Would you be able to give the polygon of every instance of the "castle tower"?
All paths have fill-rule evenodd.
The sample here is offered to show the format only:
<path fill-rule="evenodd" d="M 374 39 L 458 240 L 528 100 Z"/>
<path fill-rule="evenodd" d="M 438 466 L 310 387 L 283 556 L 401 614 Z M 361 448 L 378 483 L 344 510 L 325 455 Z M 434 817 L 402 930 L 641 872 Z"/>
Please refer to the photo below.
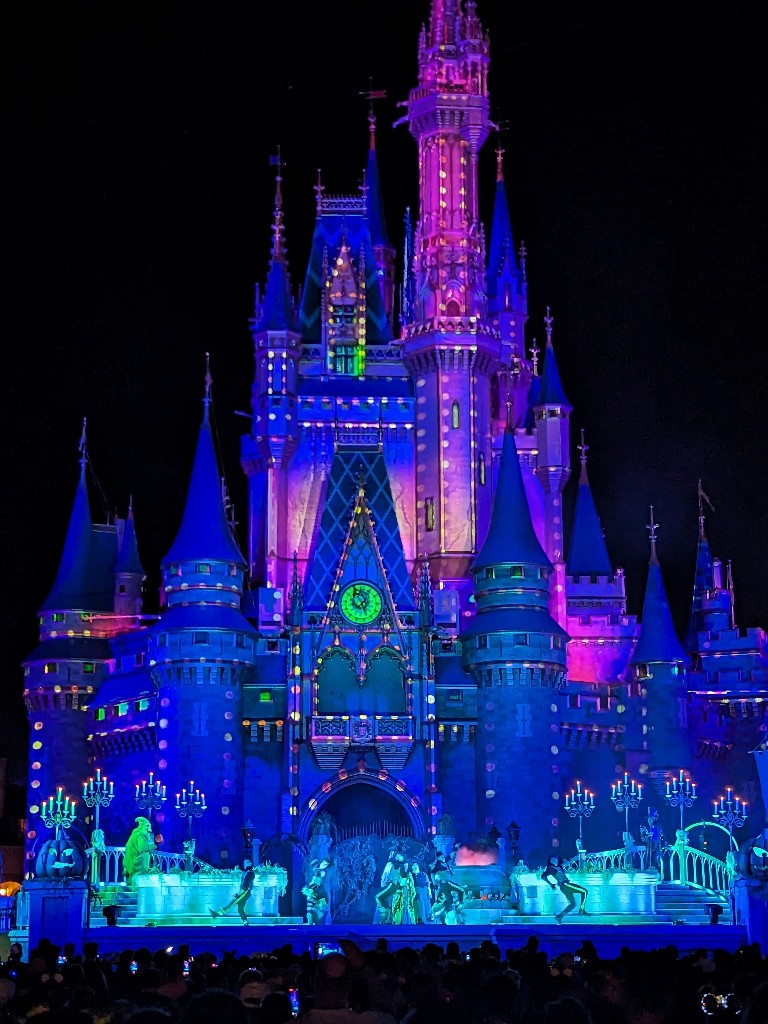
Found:
<path fill-rule="evenodd" d="M 637 637 L 636 616 L 627 614 L 624 571 L 612 567 L 587 472 L 587 453 L 589 449 L 582 430 L 579 448 L 581 465 L 566 564 L 566 597 L 568 634 L 571 638 L 568 647 L 568 679 L 590 684 L 616 684 L 623 677 Z"/>
<path fill-rule="evenodd" d="M 485 467 L 490 467 L 491 385 L 501 354 L 499 331 L 487 324 L 484 239 L 479 220 L 477 171 L 478 153 L 489 132 L 488 43 L 472 3 L 465 12 L 456 0 L 433 0 L 428 28 L 422 30 L 418 53 L 419 81 L 407 98 L 407 123 L 419 149 L 419 211 L 414 240 L 415 295 L 411 321 L 403 326 L 403 356 L 416 388 L 416 427 L 417 551 L 426 553 L 435 585 L 455 588 L 468 600 L 471 563 L 483 537 L 490 502 Z"/>
<path fill-rule="evenodd" d="M 651 505 L 649 529 L 651 552 L 643 606 L 640 635 L 630 660 L 635 679 L 640 688 L 639 699 L 644 702 L 647 712 L 643 719 L 641 749 L 639 756 L 639 772 L 646 775 L 655 788 L 657 797 L 663 795 L 661 784 L 681 769 L 690 770 L 691 755 L 688 733 L 686 667 L 688 659 L 676 634 L 657 556 L 656 546 L 658 525 L 654 519 L 654 509 Z M 633 754 L 628 748 L 628 767 L 632 769 Z"/>
<path fill-rule="evenodd" d="M 389 239 L 387 230 L 383 199 L 381 188 L 375 137 L 376 121 L 371 108 L 368 119 L 369 127 L 369 146 L 365 180 L 366 184 L 366 204 L 371 240 L 387 318 L 392 324 L 394 313 L 396 252 Z M 372 103 L 374 99 L 382 97 L 384 93 L 371 91 L 368 95 Z"/>
<path fill-rule="evenodd" d="M 234 538 L 226 515 L 210 419 L 211 379 L 207 373 L 204 409 L 182 521 L 175 539 L 161 566 L 166 608 L 160 621 L 149 628 L 149 664 L 159 692 L 158 767 L 170 794 L 167 818 L 171 849 L 180 849 L 186 834 L 185 824 L 172 811 L 171 800 L 192 782 L 205 794 L 207 810 L 195 826 L 197 854 L 210 862 L 236 864 L 242 845 L 240 831 L 243 802 L 242 685 L 254 666 L 255 630 L 240 612 L 246 563 Z"/>
<path fill-rule="evenodd" d="M 115 595 L 114 606 L 116 614 L 132 617 L 141 615 L 143 605 L 142 586 L 145 579 L 145 573 L 140 561 L 134 522 L 132 502 L 130 502 L 126 520 L 117 524 L 122 533 L 115 573 Z"/>
<path fill-rule="evenodd" d="M 42 803 L 61 787 L 64 794 L 77 802 L 84 782 L 93 772 L 87 740 L 91 725 L 85 708 L 111 670 L 110 637 L 137 624 L 134 620 L 115 614 L 115 571 L 118 558 L 118 535 L 115 525 L 92 523 L 86 476 L 88 462 L 85 422 L 80 443 L 80 474 L 56 579 L 39 611 L 40 643 L 22 663 L 25 680 L 24 694 L 30 726 L 28 825 L 25 875 L 30 876 L 33 849 L 48 836 L 40 816 Z M 82 828 L 86 807 L 78 807 L 78 825 Z"/>
<path fill-rule="evenodd" d="M 525 342 L 525 327 L 528 317 L 526 266 L 526 253 L 523 245 L 516 251 L 511 224 L 503 170 L 503 149 L 499 146 L 496 151 L 497 163 L 496 185 L 486 272 L 486 286 L 488 298 L 488 317 L 493 327 L 499 331 L 501 342 L 501 364 L 492 384 L 492 421 L 494 435 L 503 433 L 508 417 L 508 407 L 512 408 L 512 420 L 515 425 L 521 424 L 526 414 L 527 402 L 532 376 L 532 366 L 527 357 Z"/>
<path fill-rule="evenodd" d="M 256 312 L 251 328 L 254 346 L 255 374 L 251 397 L 252 431 L 241 440 L 241 464 L 248 478 L 248 564 L 251 581 L 263 587 L 284 586 L 291 552 L 287 534 L 288 521 L 288 467 L 297 445 L 299 428 L 297 395 L 301 341 L 296 313 L 291 295 L 283 221 L 280 165 L 278 157 L 271 258 L 264 303 Z"/>
<path fill-rule="evenodd" d="M 477 615 L 461 635 L 462 665 L 477 684 L 477 733 L 475 757 L 475 785 L 478 828 L 485 831 L 514 817 L 524 829 L 520 848 L 529 863 L 542 863 L 558 842 L 554 822 L 559 805 L 558 714 L 556 695 L 565 681 L 567 635 L 549 613 L 549 590 L 552 567 L 533 529 L 512 427 L 505 433 L 490 529 L 472 568 Z"/>
<path fill-rule="evenodd" d="M 563 499 L 563 490 L 570 476 L 570 453 L 569 418 L 572 407 L 564 393 L 552 343 L 552 317 L 548 306 L 544 322 L 547 336 L 541 385 L 536 396 L 534 408 L 536 437 L 538 452 L 535 475 L 544 492 L 543 545 L 554 567 L 554 579 L 550 589 L 550 606 L 553 617 L 564 627 L 566 620 L 566 604 Z"/>

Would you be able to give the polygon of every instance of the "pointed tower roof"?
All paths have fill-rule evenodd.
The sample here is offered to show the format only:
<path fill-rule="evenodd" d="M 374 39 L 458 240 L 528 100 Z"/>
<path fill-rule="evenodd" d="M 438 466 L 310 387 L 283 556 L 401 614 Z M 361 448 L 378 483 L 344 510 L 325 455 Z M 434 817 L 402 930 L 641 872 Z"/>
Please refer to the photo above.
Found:
<path fill-rule="evenodd" d="M 712 556 L 705 530 L 705 524 L 704 501 L 712 508 L 711 502 L 703 490 L 701 480 L 697 484 L 698 494 L 698 536 L 691 611 L 685 638 L 685 648 L 689 651 L 697 650 L 697 632 L 703 628 L 702 615 L 702 600 L 705 592 L 714 589 L 714 580 Z"/>
<path fill-rule="evenodd" d="M 656 537 L 658 525 L 654 520 L 654 509 L 651 505 L 649 530 L 651 546 L 651 553 L 643 607 L 640 636 L 630 661 L 632 665 L 657 663 L 686 664 L 688 659 L 676 634 L 656 552 Z"/>
<path fill-rule="evenodd" d="M 392 249 L 387 233 L 375 140 L 375 132 L 376 120 L 371 109 L 368 117 L 370 138 L 366 170 L 366 201 L 371 239 L 373 245 Z M 367 94 L 372 103 L 374 98 L 386 97 L 385 91 L 371 91 Z"/>
<path fill-rule="evenodd" d="M 132 573 L 144 575 L 144 570 L 140 561 L 134 522 L 133 509 L 131 500 L 125 524 L 116 567 L 116 573 Z"/>
<path fill-rule="evenodd" d="M 552 327 L 553 319 L 548 305 L 544 319 L 547 337 L 542 375 L 542 382 L 536 401 L 537 406 L 551 405 L 558 406 L 571 410 L 572 406 L 565 394 L 562 384 L 552 342 Z"/>
<path fill-rule="evenodd" d="M 200 429 L 182 522 L 174 542 L 163 561 L 163 566 L 175 563 L 200 559 L 228 562 L 243 566 L 247 565 L 231 532 L 222 497 L 221 481 L 210 423 L 209 414 L 211 402 L 211 376 L 207 370 L 204 403 L 204 416 Z"/>
<path fill-rule="evenodd" d="M 274 219 L 272 227 L 272 245 L 270 266 L 261 317 L 253 327 L 254 332 L 269 330 L 279 331 L 283 330 L 298 331 L 298 320 L 290 288 L 290 280 L 284 234 L 281 185 L 282 181 L 279 151 L 278 156 L 270 158 L 277 165 Z"/>
<path fill-rule="evenodd" d="M 115 545 L 112 527 L 103 527 L 97 543 L 94 537 L 86 479 L 86 468 L 88 461 L 86 438 L 86 422 L 84 418 L 79 450 L 80 454 L 80 476 L 71 512 L 64 545 L 54 585 L 39 610 L 48 611 L 67 609 L 100 610 L 113 610 L 113 582 L 109 574 L 114 565 L 107 564 L 111 558 L 114 564 L 114 547 L 110 547 L 110 538 L 106 536 L 112 531 L 111 544 Z"/>
<path fill-rule="evenodd" d="M 496 151 L 497 161 L 497 175 L 486 270 L 486 288 L 489 299 L 496 297 L 498 290 L 498 284 L 505 262 L 509 263 L 516 276 L 520 279 L 520 269 L 517 261 L 503 172 L 503 149 L 499 146 Z"/>
<path fill-rule="evenodd" d="M 583 428 L 579 448 L 581 455 L 581 471 L 570 538 L 570 547 L 567 562 L 567 573 L 572 576 L 610 576 L 613 572 L 593 498 L 587 474 L 587 456 L 588 446 L 585 441 Z"/>
<path fill-rule="evenodd" d="M 484 543 L 473 564 L 473 572 L 495 565 L 522 562 L 551 568 L 551 563 L 540 544 L 533 527 L 518 455 L 513 429 L 508 426 L 504 435 L 489 529 Z"/>

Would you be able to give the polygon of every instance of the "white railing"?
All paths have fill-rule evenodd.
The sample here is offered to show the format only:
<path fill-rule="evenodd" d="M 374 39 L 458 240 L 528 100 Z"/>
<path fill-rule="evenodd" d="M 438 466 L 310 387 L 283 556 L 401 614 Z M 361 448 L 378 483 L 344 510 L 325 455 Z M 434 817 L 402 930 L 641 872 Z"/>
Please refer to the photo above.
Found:
<path fill-rule="evenodd" d="M 125 847 L 106 846 L 104 854 L 99 860 L 98 887 L 118 885 L 124 882 L 123 864 L 125 851 Z M 152 869 L 162 873 L 185 870 L 187 859 L 185 854 L 155 851 L 151 856 L 151 865 Z M 199 871 L 209 866 L 197 858 L 193 858 L 192 872 Z"/>
<path fill-rule="evenodd" d="M 725 898 L 729 896 L 735 872 L 729 863 L 696 848 L 688 846 L 686 833 L 679 834 L 674 845 L 664 849 L 662 853 L 660 879 L 709 892 Z M 568 861 L 566 867 L 572 871 L 599 872 L 643 870 L 642 866 L 627 869 L 627 849 L 623 848 L 583 854 Z"/>

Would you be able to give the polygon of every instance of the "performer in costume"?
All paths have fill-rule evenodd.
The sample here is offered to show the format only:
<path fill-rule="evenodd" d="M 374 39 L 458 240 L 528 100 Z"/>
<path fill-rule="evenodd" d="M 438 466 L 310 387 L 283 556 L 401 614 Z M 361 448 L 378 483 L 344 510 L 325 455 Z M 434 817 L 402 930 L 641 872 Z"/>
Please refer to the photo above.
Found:
<path fill-rule="evenodd" d="M 411 868 L 415 889 L 416 899 L 415 903 L 416 913 L 416 923 L 424 923 L 431 922 L 432 918 L 431 906 L 433 901 L 429 879 L 427 874 L 418 863 L 413 863 Z"/>
<path fill-rule="evenodd" d="M 554 917 L 558 923 L 562 923 L 562 918 L 576 908 L 575 895 L 581 895 L 581 904 L 579 908 L 579 913 L 588 916 L 585 906 L 588 890 L 583 886 L 570 880 L 564 869 L 561 858 L 551 854 L 546 866 L 540 877 L 553 889 L 558 890 L 566 897 L 568 905 Z"/>
<path fill-rule="evenodd" d="M 311 875 L 307 885 L 302 888 L 302 893 L 307 899 L 306 915 L 308 924 L 330 923 L 328 919 L 329 902 L 327 873 L 330 866 L 330 861 L 324 859 L 311 861 L 310 866 Z"/>
<path fill-rule="evenodd" d="M 380 890 L 375 896 L 376 908 L 373 923 L 391 923 L 391 903 L 397 890 L 400 867 L 404 862 L 404 856 L 394 847 L 390 852 L 380 880 Z"/>
<path fill-rule="evenodd" d="M 661 872 L 661 858 L 663 835 L 658 825 L 659 811 L 654 807 L 649 805 L 647 817 L 648 827 L 641 826 L 640 830 L 641 838 L 645 841 L 646 853 L 646 869 Z"/>
<path fill-rule="evenodd" d="M 251 860 L 245 859 L 243 865 L 238 890 L 228 904 L 217 911 L 209 907 L 209 912 L 214 919 L 224 916 L 232 906 L 236 906 L 243 924 L 248 924 L 248 919 L 245 908 L 247 903 L 250 898 L 255 880 L 255 874 Z"/>
<path fill-rule="evenodd" d="M 402 860 L 395 875 L 396 887 L 391 904 L 391 915 L 390 924 L 406 924 L 415 923 L 417 918 L 416 901 L 416 889 L 410 863 Z"/>
<path fill-rule="evenodd" d="M 450 867 L 433 868 L 434 901 L 432 907 L 432 919 L 435 923 L 446 924 L 459 924 L 463 918 L 463 905 L 466 894 L 465 888 L 449 879 Z"/>
<path fill-rule="evenodd" d="M 136 825 L 126 844 L 123 863 L 125 879 L 133 888 L 135 876 L 149 873 L 151 869 L 152 853 L 156 850 L 156 846 L 150 822 L 146 817 L 140 816 L 135 819 Z"/>

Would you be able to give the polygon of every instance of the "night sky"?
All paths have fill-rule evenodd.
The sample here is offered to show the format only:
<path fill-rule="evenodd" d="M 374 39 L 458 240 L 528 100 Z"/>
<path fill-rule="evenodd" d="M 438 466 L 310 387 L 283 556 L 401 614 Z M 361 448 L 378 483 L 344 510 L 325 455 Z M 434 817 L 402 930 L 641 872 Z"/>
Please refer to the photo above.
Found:
<path fill-rule="evenodd" d="M 237 461 L 254 368 L 248 327 L 254 284 L 267 274 L 274 191 L 269 155 L 281 149 L 288 253 L 295 285 L 302 281 L 312 232 L 317 167 L 329 194 L 355 192 L 361 180 L 368 142 L 366 89 L 386 89 L 388 98 L 377 103 L 379 155 L 391 238 L 400 246 L 404 209 L 417 207 L 416 148 L 396 106 L 416 83 L 417 38 L 428 0 L 394 0 L 368 7 L 377 27 L 366 35 L 362 8 L 345 24 L 332 20 L 337 7 L 247 2 L 82 2 L 41 7 L 21 0 L 5 9 L 4 165 L 4 485 L 0 499 L 4 580 L 0 662 L 4 702 L 0 746 L 23 766 L 22 659 L 37 643 L 36 613 L 54 578 L 78 474 L 78 440 L 87 416 L 94 517 L 125 510 L 132 494 L 141 555 L 149 576 L 145 610 L 155 610 L 159 560 L 169 548 L 178 526 L 200 418 L 206 351 L 211 353 L 215 421 L 230 491 L 245 523 L 244 481 Z M 513 228 L 528 250 L 530 336 L 542 343 L 545 306 L 551 305 L 556 353 L 572 412 L 573 458 L 580 428 L 587 430 L 590 476 L 611 559 L 626 570 L 630 612 L 640 613 L 648 553 L 648 507 L 653 502 L 660 525 L 658 550 L 678 627 L 687 621 L 695 553 L 698 477 L 716 509 L 706 520 L 713 553 L 733 563 L 738 624 L 768 626 L 768 408 L 763 324 L 766 260 L 766 77 L 760 4 L 651 0 L 602 3 L 480 0 L 478 12 L 491 37 L 491 115 L 500 125 Z M 495 136 L 480 156 L 486 222 L 493 202 Z"/>

